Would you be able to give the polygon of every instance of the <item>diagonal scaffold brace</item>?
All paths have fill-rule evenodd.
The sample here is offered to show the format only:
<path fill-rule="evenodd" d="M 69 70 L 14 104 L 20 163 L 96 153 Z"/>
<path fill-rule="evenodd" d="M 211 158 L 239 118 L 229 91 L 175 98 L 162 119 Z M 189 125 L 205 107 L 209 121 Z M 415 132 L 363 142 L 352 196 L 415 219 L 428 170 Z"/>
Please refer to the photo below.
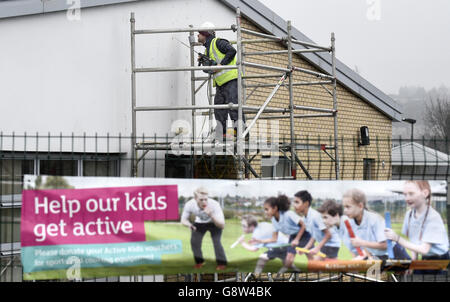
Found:
<path fill-rule="evenodd" d="M 243 139 L 247 136 L 258 120 L 263 112 L 264 112 L 266 108 L 277 92 L 280 88 L 280 87 L 284 85 L 285 81 L 289 78 L 290 74 L 294 71 L 293 67 L 291 70 L 284 73 L 279 80 L 277 84 L 264 103 L 259 110 L 256 115 L 243 133 L 242 135 L 242 139 Z"/>

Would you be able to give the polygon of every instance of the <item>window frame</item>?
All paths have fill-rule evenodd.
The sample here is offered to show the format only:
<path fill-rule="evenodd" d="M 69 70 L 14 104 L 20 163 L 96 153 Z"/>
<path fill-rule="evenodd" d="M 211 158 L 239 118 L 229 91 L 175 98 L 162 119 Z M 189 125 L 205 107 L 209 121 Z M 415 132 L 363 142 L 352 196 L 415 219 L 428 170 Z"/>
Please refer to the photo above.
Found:
<path fill-rule="evenodd" d="M 18 161 L 33 160 L 34 162 L 32 175 L 36 176 L 41 175 L 40 166 L 40 160 L 77 160 L 77 176 L 83 176 L 83 165 L 84 161 L 115 161 L 115 175 L 105 176 L 104 177 L 120 177 L 120 166 L 122 157 L 126 153 L 107 153 L 109 154 L 101 153 L 66 153 L 30 152 L 22 152 L 0 151 L 0 161 L 7 160 Z M 22 202 L 21 198 L 21 194 L 4 194 L 6 195 L 0 195 L 0 209 L 21 207 Z M 20 195 L 20 200 L 15 200 L 18 195 Z M 0 181 L 4 181 L 2 177 L 0 177 Z"/>

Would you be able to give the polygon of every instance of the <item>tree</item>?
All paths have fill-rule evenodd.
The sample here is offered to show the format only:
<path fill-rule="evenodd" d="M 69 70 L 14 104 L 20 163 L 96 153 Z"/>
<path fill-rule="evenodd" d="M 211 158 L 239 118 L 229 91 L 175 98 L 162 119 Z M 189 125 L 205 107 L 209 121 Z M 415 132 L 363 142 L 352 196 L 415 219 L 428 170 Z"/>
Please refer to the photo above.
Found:
<path fill-rule="evenodd" d="M 425 145 L 445 153 L 449 154 L 450 128 L 450 89 L 444 86 L 443 86 L 438 89 L 434 89 L 428 92 L 428 103 L 426 104 L 425 115 L 424 119 L 428 129 L 427 137 L 429 138 Z"/>
<path fill-rule="evenodd" d="M 449 94 L 444 96 L 438 96 L 434 98 L 431 98 L 429 102 L 426 106 L 425 120 L 428 127 L 433 135 L 434 136 L 439 139 L 445 140 L 446 138 L 450 138 L 450 98 Z"/>
<path fill-rule="evenodd" d="M 74 187 L 70 185 L 64 177 L 58 176 L 48 176 L 46 177 L 46 181 L 44 184 L 42 181 L 42 176 L 38 176 L 35 181 L 35 185 L 34 189 L 38 190 L 53 189 L 74 189 Z"/>

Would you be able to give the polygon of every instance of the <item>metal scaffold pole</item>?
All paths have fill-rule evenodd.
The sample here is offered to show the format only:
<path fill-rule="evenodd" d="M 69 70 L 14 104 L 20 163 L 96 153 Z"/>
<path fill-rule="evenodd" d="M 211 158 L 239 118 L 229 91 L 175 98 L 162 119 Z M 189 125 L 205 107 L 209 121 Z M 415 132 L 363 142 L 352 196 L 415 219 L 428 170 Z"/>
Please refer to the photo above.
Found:
<path fill-rule="evenodd" d="M 135 111 L 136 105 L 136 74 L 135 70 L 136 66 L 135 59 L 135 16 L 132 11 L 130 20 L 131 42 L 131 87 L 132 97 L 131 95 L 132 103 L 132 136 L 131 140 L 132 148 L 132 163 L 131 176 L 136 178 L 137 174 L 137 156 L 135 146 L 136 148 L 136 135 L 137 137 L 136 128 L 136 109 Z"/>
<path fill-rule="evenodd" d="M 293 63 L 292 42 L 292 38 L 291 34 L 292 28 L 291 21 L 288 21 L 287 25 L 288 41 L 287 48 L 288 46 L 288 54 L 289 68 L 291 71 L 289 74 L 289 97 L 290 119 L 290 124 L 291 154 L 291 176 L 295 179 L 297 178 L 297 174 L 295 156 L 296 158 L 295 141 L 295 130 L 294 107 L 294 98 L 293 85 L 294 81 L 293 77 L 294 75 L 292 71 L 293 69 Z"/>
<path fill-rule="evenodd" d="M 247 91 L 245 83 L 246 79 L 245 80 L 246 70 L 246 66 L 242 64 L 242 94 L 243 98 L 242 101 L 244 106 L 248 105 L 247 104 L 248 97 L 247 95 Z M 245 174 L 244 176 L 247 180 L 249 177 L 249 172 L 252 172 L 255 176 L 255 172 L 253 168 L 246 164 L 245 165 Z M 245 61 L 245 47 L 243 43 L 242 42 L 242 36 L 241 38 L 241 42 L 240 46 L 241 50 L 241 61 Z M 250 153 L 249 148 L 245 147 L 245 163 L 249 163 L 248 158 L 249 160 Z M 245 122 L 243 122 L 243 131 L 245 131 L 246 126 L 247 116 L 245 116 Z M 245 139 L 245 135 L 244 137 L 244 143 L 245 145 L 247 141 Z M 242 26 L 242 22 L 241 24 L 241 34 L 243 29 Z"/>
<path fill-rule="evenodd" d="M 190 62 L 192 67 L 195 67 L 195 50 L 193 45 L 195 42 L 195 36 L 193 31 L 192 30 L 189 34 L 190 56 Z M 195 71 L 192 70 L 190 73 L 191 73 L 191 100 L 192 106 L 196 106 L 196 97 L 195 76 Z M 192 128 L 191 130 L 195 141 L 196 129 L 196 122 L 195 111 L 192 111 Z M 188 27 L 193 28 L 193 24 Z"/>
<path fill-rule="evenodd" d="M 212 75 L 210 75 L 208 81 L 208 101 L 210 106 L 213 106 L 214 104 L 213 85 L 213 80 Z M 208 133 L 212 134 L 214 132 L 213 123 L 214 112 L 213 109 L 209 109 L 209 129 Z"/>
<path fill-rule="evenodd" d="M 333 102 L 334 118 L 333 116 L 334 122 L 334 140 L 335 162 L 335 167 L 336 179 L 339 180 L 340 178 L 340 164 L 338 144 L 338 120 L 337 115 L 338 111 L 337 94 L 337 86 L 336 69 L 336 65 L 335 42 L 335 35 L 333 32 L 331 35 L 332 65 L 333 87 Z"/>
<path fill-rule="evenodd" d="M 189 43 L 190 57 L 190 61 L 191 67 L 195 67 L 195 61 L 196 63 L 195 54 L 195 32 L 191 31 L 189 34 Z M 191 102 L 192 106 L 196 106 L 196 94 L 197 92 L 195 82 L 195 72 L 193 69 L 190 73 L 191 77 Z M 196 118 L 195 111 L 191 111 L 191 134 L 193 138 L 194 144 L 196 140 Z M 191 150 L 191 177 L 194 177 L 195 163 L 195 153 Z M 190 29 L 194 27 L 193 25 L 189 25 Z"/>
<path fill-rule="evenodd" d="M 241 20 L 241 15 L 240 8 L 237 8 L 236 14 L 237 36 L 237 56 L 238 76 L 238 114 L 237 137 L 237 145 L 238 167 L 238 179 L 244 179 L 243 161 L 244 153 L 243 143 L 245 143 L 245 138 L 241 135 L 243 135 L 243 101 L 244 97 L 243 92 L 243 81 L 242 77 L 243 73 L 243 63 L 242 59 L 243 55 L 242 50 L 242 43 Z"/>

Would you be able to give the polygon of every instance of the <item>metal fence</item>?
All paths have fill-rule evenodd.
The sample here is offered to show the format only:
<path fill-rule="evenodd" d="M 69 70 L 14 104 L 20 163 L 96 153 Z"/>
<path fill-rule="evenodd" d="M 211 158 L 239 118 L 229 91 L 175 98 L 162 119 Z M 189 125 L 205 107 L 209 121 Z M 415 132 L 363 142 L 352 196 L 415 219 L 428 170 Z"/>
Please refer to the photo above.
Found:
<path fill-rule="evenodd" d="M 238 161 L 234 155 L 233 142 L 211 146 L 198 141 L 193 142 L 184 138 L 154 135 L 134 137 L 122 135 L 96 135 L 8 134 L 0 133 L 0 281 L 22 281 L 22 267 L 20 257 L 20 224 L 22 181 L 24 174 L 40 175 L 128 177 L 137 172 L 137 177 L 236 179 Z M 450 177 L 450 147 L 449 140 L 423 138 L 412 141 L 400 138 L 383 137 L 372 137 L 369 145 L 361 143 L 360 137 L 339 137 L 340 157 L 340 179 L 351 180 L 395 180 L 418 179 L 447 181 Z M 263 142 L 259 141 L 250 141 L 246 147 L 245 175 L 250 178 L 273 179 L 303 179 L 326 180 L 336 179 L 333 150 L 326 147 L 335 143 L 331 137 L 306 137 L 296 137 L 297 150 L 296 167 L 291 166 L 290 152 L 285 152 L 283 138 L 279 138 L 275 143 L 268 141 Z M 278 275 L 266 274 L 259 275 L 235 273 L 231 274 L 155 276 L 118 277 L 85 281 L 180 281 L 185 282 L 200 281 L 373 281 L 370 276 L 347 274 L 298 273 Z M 449 281 L 448 271 L 441 275 L 431 276 L 384 275 L 382 281 Z M 449 221 L 449 196 L 442 196 L 436 199 L 444 216 L 444 220 Z M 145 147 L 134 153 L 131 145 L 133 141 Z"/>

